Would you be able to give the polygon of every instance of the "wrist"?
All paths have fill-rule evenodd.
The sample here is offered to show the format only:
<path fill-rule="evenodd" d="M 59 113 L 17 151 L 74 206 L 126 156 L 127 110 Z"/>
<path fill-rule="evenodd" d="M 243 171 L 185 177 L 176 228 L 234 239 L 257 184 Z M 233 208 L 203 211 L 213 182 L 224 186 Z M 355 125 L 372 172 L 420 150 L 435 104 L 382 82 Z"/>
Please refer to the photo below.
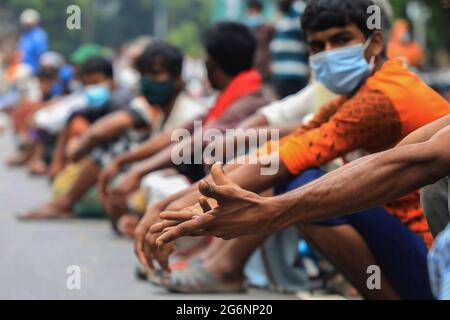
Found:
<path fill-rule="evenodd" d="M 295 204 L 291 203 L 291 199 L 287 199 L 282 196 L 273 196 L 275 197 L 264 198 L 266 199 L 263 205 L 268 206 L 269 210 L 268 211 L 272 216 L 271 218 L 274 230 L 280 230 L 297 223 L 296 218 L 297 214 L 297 210 L 294 210 Z"/>
<path fill-rule="evenodd" d="M 126 164 L 126 163 L 125 159 L 124 159 L 120 157 L 116 158 L 113 163 L 118 169 L 122 169 Z"/>
<path fill-rule="evenodd" d="M 134 176 L 140 179 L 142 179 L 146 174 L 146 172 L 141 168 L 135 168 L 131 171 Z"/>

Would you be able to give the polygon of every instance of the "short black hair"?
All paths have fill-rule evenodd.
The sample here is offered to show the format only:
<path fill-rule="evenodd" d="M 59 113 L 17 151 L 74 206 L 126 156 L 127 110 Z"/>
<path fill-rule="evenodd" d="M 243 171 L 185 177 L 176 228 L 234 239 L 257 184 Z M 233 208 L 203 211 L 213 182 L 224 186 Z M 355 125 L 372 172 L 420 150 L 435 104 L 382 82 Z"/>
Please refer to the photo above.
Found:
<path fill-rule="evenodd" d="M 263 5 L 261 1 L 259 0 L 248 0 L 247 3 L 247 8 L 250 9 L 256 9 L 260 11 L 264 10 L 263 9 Z"/>
<path fill-rule="evenodd" d="M 41 80 L 45 80 L 54 81 L 58 79 L 58 69 L 54 67 L 48 66 L 44 67 L 39 68 L 36 77 Z"/>
<path fill-rule="evenodd" d="M 80 76 L 98 73 L 105 75 L 108 78 L 112 79 L 114 75 L 112 62 L 109 60 L 101 56 L 93 56 L 79 66 L 79 74 Z"/>
<path fill-rule="evenodd" d="M 368 7 L 375 4 L 370 0 L 314 0 L 308 4 L 301 19 L 302 27 L 305 32 L 312 31 L 323 31 L 323 30 L 335 27 L 343 27 L 351 23 L 353 23 L 362 31 L 366 38 L 369 38 L 377 29 L 369 29 L 367 22 L 371 14 L 367 12 Z M 390 22 L 382 7 L 381 9 L 381 25 L 382 29 L 388 29 Z"/>
<path fill-rule="evenodd" d="M 210 27 L 205 33 L 203 37 L 203 42 L 205 49 L 210 57 L 218 64 L 225 73 L 231 76 L 235 76 L 243 71 L 252 68 L 254 61 L 254 57 L 257 45 L 256 40 L 250 29 L 243 24 L 235 22 L 219 22 Z"/>
<path fill-rule="evenodd" d="M 168 43 L 160 41 L 152 43 L 146 47 L 144 51 L 138 59 L 136 65 L 139 72 L 143 74 L 154 69 L 156 65 L 163 68 L 166 71 L 174 78 L 178 77 L 182 74 L 184 56 L 181 50 L 174 46 Z"/>

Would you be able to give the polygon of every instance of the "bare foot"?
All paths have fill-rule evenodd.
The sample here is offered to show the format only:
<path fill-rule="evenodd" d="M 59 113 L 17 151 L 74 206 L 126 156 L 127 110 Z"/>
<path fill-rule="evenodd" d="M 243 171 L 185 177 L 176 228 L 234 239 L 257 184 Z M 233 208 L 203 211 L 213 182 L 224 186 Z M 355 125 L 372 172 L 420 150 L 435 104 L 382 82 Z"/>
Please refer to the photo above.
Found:
<path fill-rule="evenodd" d="M 28 157 L 25 153 L 21 152 L 18 153 L 13 155 L 8 158 L 6 162 L 7 165 L 12 167 L 13 166 L 21 166 L 25 164 L 28 159 Z"/>
<path fill-rule="evenodd" d="M 48 166 L 41 160 L 33 160 L 28 163 L 27 167 L 29 174 L 33 175 L 37 175 L 41 176 L 47 174 L 48 170 Z"/>
<path fill-rule="evenodd" d="M 18 216 L 18 219 L 23 221 L 40 220 L 63 219 L 73 218 L 73 213 L 71 208 L 57 201 L 52 201 L 34 210 L 31 210 L 25 213 Z"/>

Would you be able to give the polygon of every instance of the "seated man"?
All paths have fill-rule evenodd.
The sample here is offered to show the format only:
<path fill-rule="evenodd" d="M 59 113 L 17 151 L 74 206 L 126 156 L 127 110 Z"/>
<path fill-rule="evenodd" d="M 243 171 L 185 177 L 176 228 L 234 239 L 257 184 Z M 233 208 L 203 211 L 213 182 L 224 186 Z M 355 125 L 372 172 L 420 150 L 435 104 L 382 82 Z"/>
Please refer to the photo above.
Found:
<path fill-rule="evenodd" d="M 112 62 L 105 58 L 100 56 L 94 56 L 89 58 L 77 68 L 77 75 L 84 87 L 88 88 L 99 85 L 105 86 L 110 94 L 108 94 L 107 101 L 101 105 L 94 106 L 92 105 L 87 105 L 72 113 L 64 126 L 58 134 L 56 146 L 51 158 L 51 165 L 49 174 L 52 179 L 69 163 L 65 153 L 65 147 L 69 144 L 72 139 L 79 137 L 88 130 L 89 126 L 101 118 L 107 115 L 120 110 L 126 107 L 134 97 L 132 92 L 117 85 L 114 79 L 114 72 Z"/>
<path fill-rule="evenodd" d="M 40 96 L 39 101 L 31 102 L 26 100 L 18 103 L 12 111 L 11 116 L 15 133 L 21 141 L 21 145 L 17 153 L 9 158 L 9 165 L 22 165 L 27 163 L 30 169 L 35 166 L 32 162 L 40 162 L 43 149 L 39 139 L 36 138 L 36 133 L 32 125 L 32 120 L 34 112 L 46 106 L 49 102 L 55 96 L 52 92 L 52 87 L 56 84 L 58 76 L 57 74 L 58 69 L 51 67 L 41 67 L 36 75 L 39 82 Z"/>
<path fill-rule="evenodd" d="M 256 42 L 250 30 L 242 24 L 231 22 L 214 24 L 204 35 L 203 42 L 207 56 L 206 63 L 209 80 L 213 88 L 220 92 L 217 99 L 207 115 L 201 119 L 203 132 L 209 129 L 217 129 L 223 131 L 227 129 L 234 128 L 244 119 L 253 114 L 260 108 L 268 103 L 262 92 L 262 80 L 260 75 L 253 67 L 253 59 L 256 48 Z M 183 146 L 203 146 L 203 135 L 194 133 L 193 137 L 177 143 L 171 140 L 172 132 L 165 132 L 144 143 L 141 147 L 119 156 L 102 174 L 99 183 L 100 190 L 107 207 L 116 220 L 121 216 L 127 213 L 127 198 L 139 188 L 141 180 L 150 173 L 169 168 L 174 168 L 194 182 L 202 178 L 204 174 L 202 165 L 192 164 L 177 166 L 172 162 L 172 150 L 183 150 Z M 133 167 L 113 189 L 109 185 L 114 176 L 124 167 L 130 164 L 146 158 L 150 158 Z M 187 127 L 193 132 L 196 123 L 192 121 Z M 195 148 L 191 148 L 192 154 Z"/>
<path fill-rule="evenodd" d="M 319 177 L 321 173 L 317 168 L 352 151 L 363 149 L 371 153 L 390 148 L 411 132 L 450 113 L 450 105 L 415 75 L 405 68 L 400 60 L 385 60 L 385 46 L 382 32 L 367 28 L 367 8 L 374 4 L 369 0 L 317 0 L 308 5 L 302 18 L 302 23 L 312 55 L 310 60 L 317 79 L 334 92 L 342 95 L 321 109 L 312 121 L 281 141 L 279 151 L 281 159 L 280 169 L 277 174 L 270 176 L 260 176 L 261 165 L 234 165 L 225 168 L 235 183 L 246 189 L 261 192 L 283 181 L 283 186 L 277 188 L 278 193 L 288 191 Z M 419 193 L 415 192 L 382 207 L 340 219 L 323 221 L 317 224 L 300 225 L 302 234 L 335 264 L 364 297 L 377 298 L 431 298 L 426 268 L 427 246 L 431 245 L 432 238 L 420 206 Z M 147 232 L 157 218 L 160 209 L 173 211 L 194 204 L 199 192 L 193 192 L 170 204 L 166 202 L 148 211 L 137 231 L 136 247 L 140 258 L 144 263 L 151 263 L 154 252 L 158 253 L 155 236 Z M 197 270 L 202 267 L 208 276 L 196 280 L 195 286 L 191 285 L 192 281 L 180 281 L 181 277 L 177 276 L 177 282 L 170 285 L 172 289 L 189 292 L 205 286 L 197 283 L 211 277 L 219 282 L 234 277 L 235 281 L 242 280 L 242 268 L 249 254 L 233 255 L 233 250 L 229 248 L 227 260 L 232 262 L 232 268 L 217 270 L 212 264 L 194 265 Z M 366 287 L 367 276 L 366 272 L 368 265 L 379 265 L 383 271 L 382 290 L 372 291 Z M 241 249 L 245 242 L 247 253 L 253 252 L 251 246 L 259 245 L 265 236 L 248 239 L 235 239 L 231 245 Z M 169 220 L 152 230 L 157 233 L 177 223 Z M 249 226 L 254 225 L 264 228 L 265 224 L 246 216 Z M 277 150 L 273 150 L 272 161 L 278 161 Z M 174 238 L 165 236 L 164 243 Z M 174 218 L 171 214 L 162 218 Z M 413 277 L 417 280 L 413 283 L 409 280 Z M 175 231 L 169 228 L 168 235 Z M 221 251 L 221 260 L 226 258 Z M 337 65 L 341 68 L 327 68 Z M 176 219 L 182 219 L 183 214 Z"/>
<path fill-rule="evenodd" d="M 168 124 L 172 114 L 180 112 L 189 115 L 188 111 L 197 110 L 197 104 L 181 95 L 183 88 L 183 82 L 181 76 L 183 56 L 179 49 L 165 43 L 154 43 L 147 48 L 139 59 L 138 68 L 142 76 L 141 85 L 142 95 L 131 102 L 129 108 L 110 114 L 99 120 L 75 143 L 69 145 L 66 152 L 68 157 L 71 161 L 77 162 L 80 167 L 79 173 L 74 183 L 67 192 L 52 200 L 35 210 L 32 210 L 23 216 L 24 219 L 39 219 L 64 218 L 73 216 L 73 209 L 76 202 L 81 199 L 88 190 L 96 184 L 97 178 L 102 168 L 109 164 L 112 159 L 126 151 L 137 146 L 150 136 L 163 130 Z M 186 119 L 181 117 L 184 122 L 169 122 L 172 127 L 182 126 Z M 194 116 L 198 115 L 193 111 Z"/>
<path fill-rule="evenodd" d="M 359 159 L 311 183 L 292 192 L 276 197 L 265 198 L 244 190 L 230 180 L 217 165 L 214 169 L 212 177 L 215 183 L 202 182 L 199 186 L 200 191 L 204 196 L 214 198 L 221 206 L 213 208 L 201 198 L 205 214 L 197 213 L 194 221 L 184 223 L 162 235 L 159 240 L 164 243 L 174 238 L 194 234 L 214 235 L 225 239 L 270 233 L 294 224 L 303 224 L 366 210 L 375 205 L 392 201 L 416 188 L 424 186 L 450 174 L 450 153 L 447 147 L 450 136 L 450 116 L 446 116 L 412 133 L 395 148 L 387 151 Z M 439 261 L 443 259 L 448 261 L 449 257 L 444 248 L 448 243 L 448 235 L 444 235 L 431 258 L 431 263 L 437 265 L 430 271 L 435 273 L 445 271 Z M 450 221 L 450 212 L 448 206 L 441 214 L 446 214 Z M 353 195 L 359 190 L 368 190 L 357 197 Z M 161 213 L 163 217 L 174 217 L 168 213 Z M 250 216 L 253 222 L 252 228 L 247 220 Z"/>

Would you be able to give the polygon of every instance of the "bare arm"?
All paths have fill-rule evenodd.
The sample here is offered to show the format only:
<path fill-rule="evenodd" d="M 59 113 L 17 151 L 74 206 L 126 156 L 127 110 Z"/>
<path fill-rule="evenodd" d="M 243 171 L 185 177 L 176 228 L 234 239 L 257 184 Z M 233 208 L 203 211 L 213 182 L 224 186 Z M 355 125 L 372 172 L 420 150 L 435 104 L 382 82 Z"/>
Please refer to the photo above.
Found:
<path fill-rule="evenodd" d="M 320 220 L 343 214 L 359 211 L 372 206 L 385 203 L 396 199 L 419 188 L 434 182 L 450 173 L 450 149 L 447 144 L 450 139 L 450 127 L 446 127 L 438 132 L 428 141 L 416 144 L 401 146 L 376 155 L 368 160 L 348 168 L 344 167 L 335 174 L 327 175 L 304 187 L 287 194 L 274 198 L 274 200 L 285 205 L 288 209 L 279 217 L 281 225 L 288 225 L 293 223 Z"/>
<path fill-rule="evenodd" d="M 408 137 L 399 147 L 361 159 L 337 170 L 305 186 L 283 195 L 270 198 L 263 198 L 241 188 L 217 168 L 213 168 L 214 182 L 202 182 L 199 186 L 201 193 L 218 201 L 219 206 L 212 209 L 204 204 L 206 214 L 199 216 L 195 219 L 183 223 L 167 231 L 159 238 L 160 244 L 191 234 L 209 234 L 228 239 L 241 236 L 269 233 L 294 224 L 318 221 L 358 211 L 394 200 L 423 186 L 434 182 L 450 174 L 450 149 L 448 145 L 450 138 L 450 124 L 447 117 L 419 130 L 414 134 L 415 138 Z M 169 212 L 161 214 L 161 218 L 171 220 L 178 214 Z M 431 139 L 418 143 L 406 144 L 425 139 L 427 134 L 431 135 Z M 155 233 L 163 230 L 164 224 L 153 228 Z"/>
<path fill-rule="evenodd" d="M 73 160 L 78 160 L 85 156 L 95 147 L 100 144 L 110 140 L 124 133 L 129 128 L 133 127 L 134 122 L 131 116 L 125 112 L 120 111 L 109 115 L 99 120 L 93 125 L 89 129 L 81 138 L 77 150 L 73 156 Z"/>
<path fill-rule="evenodd" d="M 122 155 L 117 157 L 116 161 L 119 166 L 122 167 L 128 164 L 136 162 L 152 156 L 162 150 L 167 146 L 171 144 L 171 133 L 163 132 L 158 134 L 142 144 L 137 148 L 130 151 Z"/>

